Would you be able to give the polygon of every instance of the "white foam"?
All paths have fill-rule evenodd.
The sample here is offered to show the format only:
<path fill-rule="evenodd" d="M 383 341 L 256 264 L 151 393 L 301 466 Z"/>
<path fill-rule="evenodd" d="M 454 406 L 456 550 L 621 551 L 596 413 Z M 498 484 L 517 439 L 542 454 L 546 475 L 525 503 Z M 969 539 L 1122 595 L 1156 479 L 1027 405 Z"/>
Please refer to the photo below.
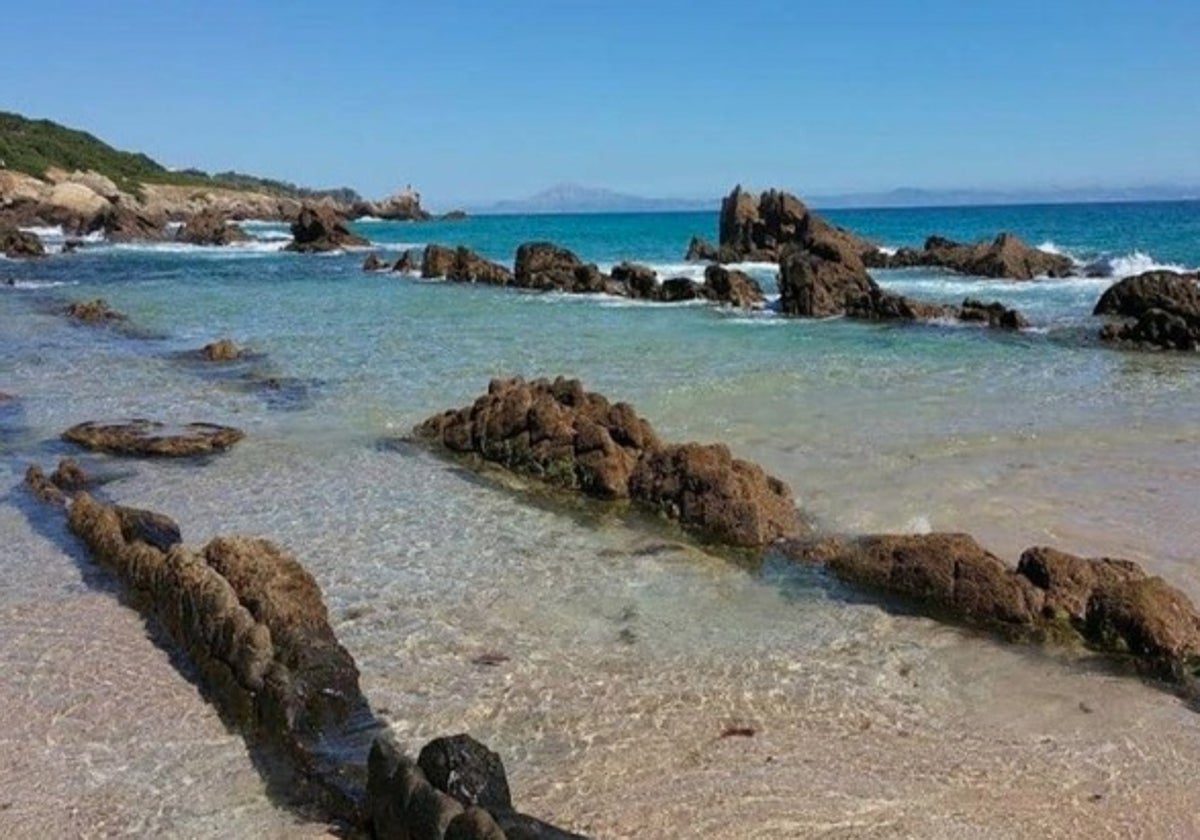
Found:
<path fill-rule="evenodd" d="M 1107 268 L 1107 276 L 1112 278 L 1119 279 L 1150 271 L 1161 270 L 1184 272 L 1188 269 L 1180 264 L 1166 263 L 1160 263 L 1147 253 L 1136 250 L 1131 253 L 1119 256 L 1103 258 L 1091 264 L 1088 268 Z"/>
<path fill-rule="evenodd" d="M 928 517 L 924 515 L 918 515 L 909 520 L 904 529 L 906 532 L 914 534 L 928 534 L 932 533 L 932 525 Z"/>
<path fill-rule="evenodd" d="M 65 234 L 60 224 L 55 226 L 36 226 L 20 227 L 19 230 L 36 235 L 41 239 L 52 238 L 64 238 Z"/>
<path fill-rule="evenodd" d="M 1054 242 L 1050 240 L 1047 240 L 1037 246 L 1037 250 L 1049 254 L 1061 256 L 1066 256 L 1075 260 L 1074 256 L 1066 251 Z"/>
<path fill-rule="evenodd" d="M 0 289 L 13 289 L 17 290 L 26 289 L 42 289 L 59 287 L 77 285 L 77 281 L 54 281 L 32 280 L 16 280 L 13 284 L 4 283 L 0 283 Z"/>
<path fill-rule="evenodd" d="M 223 246 L 204 246 L 187 243 L 171 242 L 104 243 L 102 247 L 93 250 L 105 250 L 109 251 L 204 255 L 247 255 L 270 254 L 280 252 L 288 244 L 289 240 L 261 240 L 257 239 Z"/>

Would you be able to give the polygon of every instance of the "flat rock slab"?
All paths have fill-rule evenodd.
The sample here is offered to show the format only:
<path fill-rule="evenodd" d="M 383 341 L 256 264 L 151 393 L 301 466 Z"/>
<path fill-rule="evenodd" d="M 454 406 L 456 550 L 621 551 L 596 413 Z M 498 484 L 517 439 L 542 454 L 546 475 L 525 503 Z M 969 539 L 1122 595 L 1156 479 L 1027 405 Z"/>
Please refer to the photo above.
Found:
<path fill-rule="evenodd" d="M 150 457 L 189 457 L 224 451 L 244 437 L 244 433 L 236 428 L 207 423 L 192 423 L 180 426 L 143 419 L 134 419 L 107 425 L 90 421 L 72 427 L 63 433 L 62 438 L 91 450 L 123 455 Z"/>

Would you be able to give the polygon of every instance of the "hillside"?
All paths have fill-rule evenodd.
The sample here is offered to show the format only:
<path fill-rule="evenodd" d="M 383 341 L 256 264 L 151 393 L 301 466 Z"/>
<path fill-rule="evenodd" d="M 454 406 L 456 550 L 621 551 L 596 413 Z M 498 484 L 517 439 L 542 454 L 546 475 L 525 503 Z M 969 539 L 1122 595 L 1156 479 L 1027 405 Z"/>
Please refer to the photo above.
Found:
<path fill-rule="evenodd" d="M 291 183 L 231 172 L 212 175 L 197 169 L 173 171 L 144 154 L 118 150 L 87 132 L 69 128 L 49 120 L 32 120 L 15 113 L 0 112 L 0 160 L 4 168 L 44 179 L 48 169 L 55 168 L 67 171 L 92 171 L 108 177 L 123 191 L 140 195 L 143 183 L 245 190 L 298 199 L 330 197 L 342 203 L 352 203 L 362 199 L 357 193 L 347 188 L 316 190 L 299 187 Z"/>

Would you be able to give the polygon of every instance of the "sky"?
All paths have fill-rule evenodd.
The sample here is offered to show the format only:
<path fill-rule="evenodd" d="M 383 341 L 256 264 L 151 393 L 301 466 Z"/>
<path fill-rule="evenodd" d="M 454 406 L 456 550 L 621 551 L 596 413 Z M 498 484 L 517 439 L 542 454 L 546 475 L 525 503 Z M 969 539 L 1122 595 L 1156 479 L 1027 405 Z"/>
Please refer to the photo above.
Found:
<path fill-rule="evenodd" d="M 0 54 L 0 107 L 87 130 L 119 148 L 143 151 L 168 166 L 244 171 L 313 186 L 350 186 L 369 196 L 382 196 L 411 182 L 434 207 L 520 197 L 566 180 L 646 196 L 697 198 L 723 195 L 735 183 L 815 194 L 879 191 L 900 187 L 998 189 L 1200 183 L 1200 0 L 959 0 L 806 2 L 445 0 L 119 1 L 43 0 L 11 4 L 4 12 L 5 44 Z"/>

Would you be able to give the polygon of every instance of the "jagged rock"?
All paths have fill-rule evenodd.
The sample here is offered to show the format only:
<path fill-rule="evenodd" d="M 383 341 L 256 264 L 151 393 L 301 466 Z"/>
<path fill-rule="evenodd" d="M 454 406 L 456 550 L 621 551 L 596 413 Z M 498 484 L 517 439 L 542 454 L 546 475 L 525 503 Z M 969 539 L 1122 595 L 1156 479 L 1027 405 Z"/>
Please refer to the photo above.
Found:
<path fill-rule="evenodd" d="M 656 272 L 648 266 L 627 262 L 623 262 L 613 267 L 611 274 L 613 280 L 624 285 L 630 298 L 650 300 L 656 300 L 660 298 L 660 289 Z"/>
<path fill-rule="evenodd" d="M 423 261 L 422 252 L 414 247 L 403 252 L 392 267 L 392 271 L 399 272 L 415 273 L 421 270 Z"/>
<path fill-rule="evenodd" d="M 469 807 L 461 814 L 452 819 L 447 828 L 444 840 L 508 840 L 507 836 L 494 820 L 488 812 L 478 807 Z"/>
<path fill-rule="evenodd" d="M 187 457 L 223 451 L 242 439 L 245 434 L 236 428 L 207 423 L 192 423 L 177 427 L 169 427 L 164 424 L 143 419 L 134 419 L 126 422 L 107 424 L 85 422 L 72 427 L 63 433 L 62 438 L 91 450 L 123 455 L 149 457 Z"/>
<path fill-rule="evenodd" d="M 872 253 L 869 259 L 873 266 L 881 268 L 934 267 L 949 269 L 966 275 L 1023 280 L 1029 280 L 1039 276 L 1064 277 L 1072 275 L 1075 270 L 1074 263 L 1066 256 L 1048 253 L 1029 246 L 1013 234 L 1005 232 L 998 235 L 993 241 L 963 244 L 938 236 L 928 237 L 921 251 L 904 247 L 891 256 L 878 251 Z"/>
<path fill-rule="evenodd" d="M 720 250 L 717 255 L 722 262 L 742 260 L 776 262 L 788 251 L 811 251 L 823 259 L 846 263 L 851 269 L 864 271 L 860 255 L 875 250 L 874 246 L 853 234 L 832 225 L 811 211 L 797 197 L 785 192 L 770 190 L 760 196 L 743 191 L 739 184 L 722 202 L 719 229 Z"/>
<path fill-rule="evenodd" d="M 227 246 L 234 243 L 248 241 L 250 238 L 241 227 L 229 223 L 225 215 L 212 208 L 207 208 L 189 217 L 186 221 L 176 232 L 175 241 L 204 246 Z"/>
<path fill-rule="evenodd" d="M 953 317 L 957 314 L 953 308 L 938 304 L 914 300 L 895 293 L 887 292 L 873 284 L 868 291 L 857 296 L 850 294 L 845 298 L 845 315 L 851 318 L 874 321 L 905 321 L 932 320 Z"/>
<path fill-rule="evenodd" d="M 452 796 L 465 806 L 478 805 L 492 812 L 512 810 L 513 804 L 502 760 L 499 755 L 466 734 L 438 738 L 423 746 L 417 762 L 429 782 L 436 788 Z"/>
<path fill-rule="evenodd" d="M 242 355 L 242 351 L 231 339 L 221 339 L 204 346 L 200 351 L 200 356 L 205 360 L 213 362 L 228 362 L 238 360 Z"/>
<path fill-rule="evenodd" d="M 828 317 L 845 314 L 848 306 L 877 290 L 877 286 L 862 266 L 831 259 L 803 249 L 786 251 L 780 263 L 779 286 L 780 293 L 779 308 L 783 314 L 802 317 Z"/>
<path fill-rule="evenodd" d="M 975 299 L 967 298 L 963 302 L 957 313 L 957 317 L 964 321 L 973 322 L 986 322 L 989 327 L 1010 330 L 1018 330 L 1028 327 L 1028 322 L 1018 310 L 1006 307 L 1002 303 L 995 301 L 986 304 Z"/>
<path fill-rule="evenodd" d="M 1196 350 L 1200 345 L 1200 287 L 1197 275 L 1162 271 L 1151 271 L 1119 281 L 1104 292 L 1093 311 L 1094 315 L 1114 316 L 1125 320 L 1105 325 L 1099 334 L 1103 340 L 1133 346 L 1177 350 Z"/>
<path fill-rule="evenodd" d="M 575 293 L 587 293 L 604 292 L 608 289 L 607 280 L 594 265 L 584 263 L 572 252 L 548 242 L 530 242 L 520 245 L 516 253 L 513 282 L 517 287 L 548 291 L 559 291 Z"/>
<path fill-rule="evenodd" d="M 13 228 L 2 228 L 0 232 L 0 250 L 7 258 L 28 258 L 45 256 L 45 251 L 39 238 L 36 234 Z"/>
<path fill-rule="evenodd" d="M 761 308 L 766 300 L 759 284 L 746 273 L 726 268 L 720 265 L 709 265 L 705 272 L 705 281 L 699 292 L 709 300 L 745 309 Z"/>
<path fill-rule="evenodd" d="M 1065 617 L 1078 624 L 1085 620 L 1088 602 L 1094 593 L 1127 580 L 1139 580 L 1145 577 L 1144 571 L 1135 563 L 1125 560 L 1105 558 L 1086 559 L 1047 547 L 1033 547 L 1022 553 L 1017 566 L 1018 573 L 1045 592 L 1044 611 L 1047 618 Z"/>
<path fill-rule="evenodd" d="M 365 259 L 361 268 L 365 272 L 373 272 L 388 269 L 389 265 L 379 257 L 378 253 L 372 252 Z"/>
<path fill-rule="evenodd" d="M 575 490 L 604 499 L 633 499 L 639 506 L 660 513 L 707 538 L 738 546 L 754 547 L 802 530 L 788 487 L 754 465 L 732 458 L 726 447 L 694 444 L 665 447 L 648 424 L 626 403 L 611 404 L 603 396 L 586 392 L 577 380 L 539 380 L 529 383 L 516 378 L 490 382 L 488 392 L 469 407 L 432 416 L 413 431 L 416 436 L 454 453 L 471 454 L 561 488 Z"/>
<path fill-rule="evenodd" d="M 736 546 L 752 547 L 765 545 L 779 538 L 795 534 L 799 528 L 797 513 L 790 489 L 781 481 L 766 474 L 758 465 L 733 458 L 725 445 L 688 443 L 649 450 L 643 455 L 630 478 L 629 493 L 632 498 L 712 540 Z"/>
<path fill-rule="evenodd" d="M 423 221 L 432 218 L 430 214 L 421 207 L 419 194 L 411 189 L 406 189 L 377 202 L 357 202 L 351 209 L 351 214 L 354 218 L 371 217 L 394 221 Z"/>
<path fill-rule="evenodd" d="M 663 281 L 659 290 L 659 299 L 663 302 L 680 302 L 699 298 L 702 294 L 702 286 L 689 278 L 684 277 L 668 278 Z"/>
<path fill-rule="evenodd" d="M 106 239 L 111 242 L 163 241 L 167 239 L 166 227 L 166 218 L 141 209 L 118 203 L 104 209 L 92 219 L 88 230 L 103 230 Z"/>
<path fill-rule="evenodd" d="M 304 253 L 323 252 L 352 247 L 369 246 L 368 241 L 350 231 L 343 217 L 334 209 L 324 204 L 305 204 L 291 227 L 293 242 L 286 246 L 286 250 Z"/>
<path fill-rule="evenodd" d="M 112 309 L 104 299 L 96 299 L 91 301 L 76 301 L 68 304 L 64 311 L 67 316 L 76 320 L 88 323 L 104 323 L 128 320 L 126 316 Z"/>
<path fill-rule="evenodd" d="M 1163 678 L 1181 681 L 1193 676 L 1200 657 L 1200 622 L 1194 605 L 1186 595 L 1156 576 L 1124 580 L 1099 590 L 1088 600 L 1085 624 L 1085 634 L 1089 642 L 1098 649 L 1130 654 L 1142 665 Z"/>
<path fill-rule="evenodd" d="M 705 240 L 697 236 L 693 236 L 689 243 L 685 256 L 685 261 L 706 261 L 715 262 L 719 260 L 720 256 L 717 248 Z"/>
<path fill-rule="evenodd" d="M 442 277 L 455 282 L 476 282 L 494 285 L 507 285 L 512 281 L 513 275 L 506 267 L 489 261 L 463 246 L 454 249 L 432 244 L 426 247 L 422 259 L 421 275 L 426 278 Z"/>

